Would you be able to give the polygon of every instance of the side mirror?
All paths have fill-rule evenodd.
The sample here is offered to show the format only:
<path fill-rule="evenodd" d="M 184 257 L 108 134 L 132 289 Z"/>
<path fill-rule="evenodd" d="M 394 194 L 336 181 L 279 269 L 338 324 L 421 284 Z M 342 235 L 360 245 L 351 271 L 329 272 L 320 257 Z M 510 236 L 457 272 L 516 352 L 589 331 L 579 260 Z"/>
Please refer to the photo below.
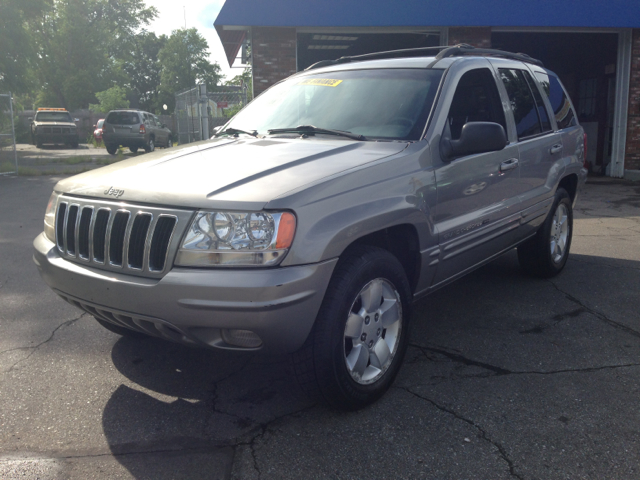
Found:
<path fill-rule="evenodd" d="M 31 123 L 33 123 L 33 117 L 28 117 L 28 121 Z"/>
<path fill-rule="evenodd" d="M 81 120 L 78 118 L 74 118 L 74 122 L 78 122 Z"/>
<path fill-rule="evenodd" d="M 443 159 L 448 160 L 459 157 L 469 155 L 501 150 L 506 146 L 507 142 L 506 134 L 502 125 L 492 122 L 468 122 L 462 128 L 460 137 L 457 141 L 451 139 L 447 129 L 440 142 L 440 151 Z"/>

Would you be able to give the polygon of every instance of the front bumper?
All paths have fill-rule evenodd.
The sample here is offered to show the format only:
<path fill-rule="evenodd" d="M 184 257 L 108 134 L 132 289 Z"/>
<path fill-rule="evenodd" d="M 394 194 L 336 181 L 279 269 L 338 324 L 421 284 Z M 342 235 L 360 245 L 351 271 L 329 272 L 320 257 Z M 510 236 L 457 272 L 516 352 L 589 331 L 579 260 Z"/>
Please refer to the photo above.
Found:
<path fill-rule="evenodd" d="M 263 343 L 258 348 L 271 353 L 293 352 L 302 346 L 312 327 L 337 260 L 333 259 L 322 263 L 282 268 L 258 269 L 202 269 L 174 268 L 161 279 L 140 278 L 86 267 L 61 258 L 55 245 L 41 233 L 34 241 L 34 260 L 43 279 L 53 290 L 75 306 L 114 324 L 181 343 L 209 347 L 246 350 L 229 344 L 223 340 L 223 329 L 250 330 L 259 336 Z"/>
<path fill-rule="evenodd" d="M 36 136 L 36 141 L 45 144 L 71 144 L 79 142 L 79 138 L 77 134 L 71 134 L 53 133 L 49 134 L 41 133 L 43 134 L 38 133 Z"/>

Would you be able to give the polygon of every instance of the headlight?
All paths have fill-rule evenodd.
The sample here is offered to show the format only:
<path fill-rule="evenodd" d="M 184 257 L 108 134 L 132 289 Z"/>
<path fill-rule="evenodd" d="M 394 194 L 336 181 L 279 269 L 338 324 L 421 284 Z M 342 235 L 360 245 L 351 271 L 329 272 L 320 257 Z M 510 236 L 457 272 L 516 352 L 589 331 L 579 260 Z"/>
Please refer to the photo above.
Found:
<path fill-rule="evenodd" d="M 246 212 L 200 211 L 195 217 L 178 252 L 175 264 L 181 266 L 274 266 L 281 262 L 292 243 L 296 224 L 295 216 L 288 212 Z"/>
<path fill-rule="evenodd" d="M 60 195 L 53 191 L 46 209 L 44 220 L 44 233 L 48 239 L 55 243 L 55 221 L 58 199 Z"/>

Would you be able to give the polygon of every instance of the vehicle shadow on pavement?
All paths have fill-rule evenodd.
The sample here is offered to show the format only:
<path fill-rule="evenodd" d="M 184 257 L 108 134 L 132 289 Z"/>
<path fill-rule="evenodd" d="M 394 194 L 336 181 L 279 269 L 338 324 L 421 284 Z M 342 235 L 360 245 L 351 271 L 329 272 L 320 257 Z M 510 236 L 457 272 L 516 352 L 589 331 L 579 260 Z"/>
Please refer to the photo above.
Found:
<path fill-rule="evenodd" d="M 102 415 L 102 428 L 114 457 L 136 478 L 228 478 L 233 468 L 237 478 L 259 478 L 236 473 L 239 457 L 252 468 L 279 473 L 277 478 L 294 478 L 301 472 L 321 478 L 356 478 L 368 462 L 374 462 L 380 478 L 434 478 L 433 471 L 448 472 L 448 478 L 467 478 L 471 472 L 482 472 L 477 478 L 508 478 L 514 471 L 523 478 L 558 478 L 552 474 L 582 462 L 588 478 L 606 478 L 612 464 L 629 466 L 629 452 L 638 452 L 622 427 L 610 424 L 612 418 L 635 418 L 637 407 L 636 390 L 640 353 L 640 324 L 635 310 L 640 280 L 640 262 L 572 253 L 564 272 L 552 279 L 542 280 L 526 276 L 520 271 L 515 250 L 414 305 L 410 345 L 405 364 L 392 388 L 377 403 L 356 413 L 338 413 L 315 406 L 298 388 L 286 357 L 199 350 L 152 339 L 119 339 L 112 348 L 112 362 L 125 379 L 109 398 Z M 391 432 L 397 457 L 369 459 L 367 451 L 389 448 Z M 599 444 L 609 444 L 612 452 L 605 462 L 587 461 L 583 458 L 597 458 Z M 548 445 L 546 451 L 528 455 L 532 445 Z M 366 442 L 352 442 L 349 438 L 367 438 Z"/>
<path fill-rule="evenodd" d="M 291 372 L 287 356 L 268 356 L 224 351 L 220 352 L 186 347 L 151 338 L 140 340 L 121 338 L 112 349 L 113 364 L 121 374 L 130 381 L 121 385 L 113 392 L 104 409 L 102 421 L 104 433 L 113 454 L 136 478 L 225 478 L 233 455 L 232 448 L 243 435 L 252 432 L 259 432 L 262 425 L 282 416 L 313 405 L 299 388 Z"/>

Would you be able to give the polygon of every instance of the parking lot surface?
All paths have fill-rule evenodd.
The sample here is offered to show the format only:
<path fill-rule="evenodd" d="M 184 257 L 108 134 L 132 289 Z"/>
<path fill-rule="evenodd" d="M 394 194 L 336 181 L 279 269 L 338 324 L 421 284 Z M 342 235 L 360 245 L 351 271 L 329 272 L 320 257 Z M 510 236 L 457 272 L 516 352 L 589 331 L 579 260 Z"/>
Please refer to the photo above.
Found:
<path fill-rule="evenodd" d="M 585 185 L 575 213 L 572 252 L 564 272 L 552 280 L 536 280 L 520 273 L 515 250 L 419 302 L 414 309 L 410 346 L 406 361 L 392 389 L 375 405 L 354 413 L 336 412 L 310 402 L 298 388 L 286 358 L 191 349 L 151 338 L 137 341 L 118 337 L 101 327 L 95 320 L 61 300 L 41 280 L 32 261 L 32 241 L 42 230 L 43 211 L 57 177 L 0 177 L 0 479 L 298 479 L 302 478 L 333 479 L 638 479 L 640 470 L 640 185 L 596 179 Z"/>

